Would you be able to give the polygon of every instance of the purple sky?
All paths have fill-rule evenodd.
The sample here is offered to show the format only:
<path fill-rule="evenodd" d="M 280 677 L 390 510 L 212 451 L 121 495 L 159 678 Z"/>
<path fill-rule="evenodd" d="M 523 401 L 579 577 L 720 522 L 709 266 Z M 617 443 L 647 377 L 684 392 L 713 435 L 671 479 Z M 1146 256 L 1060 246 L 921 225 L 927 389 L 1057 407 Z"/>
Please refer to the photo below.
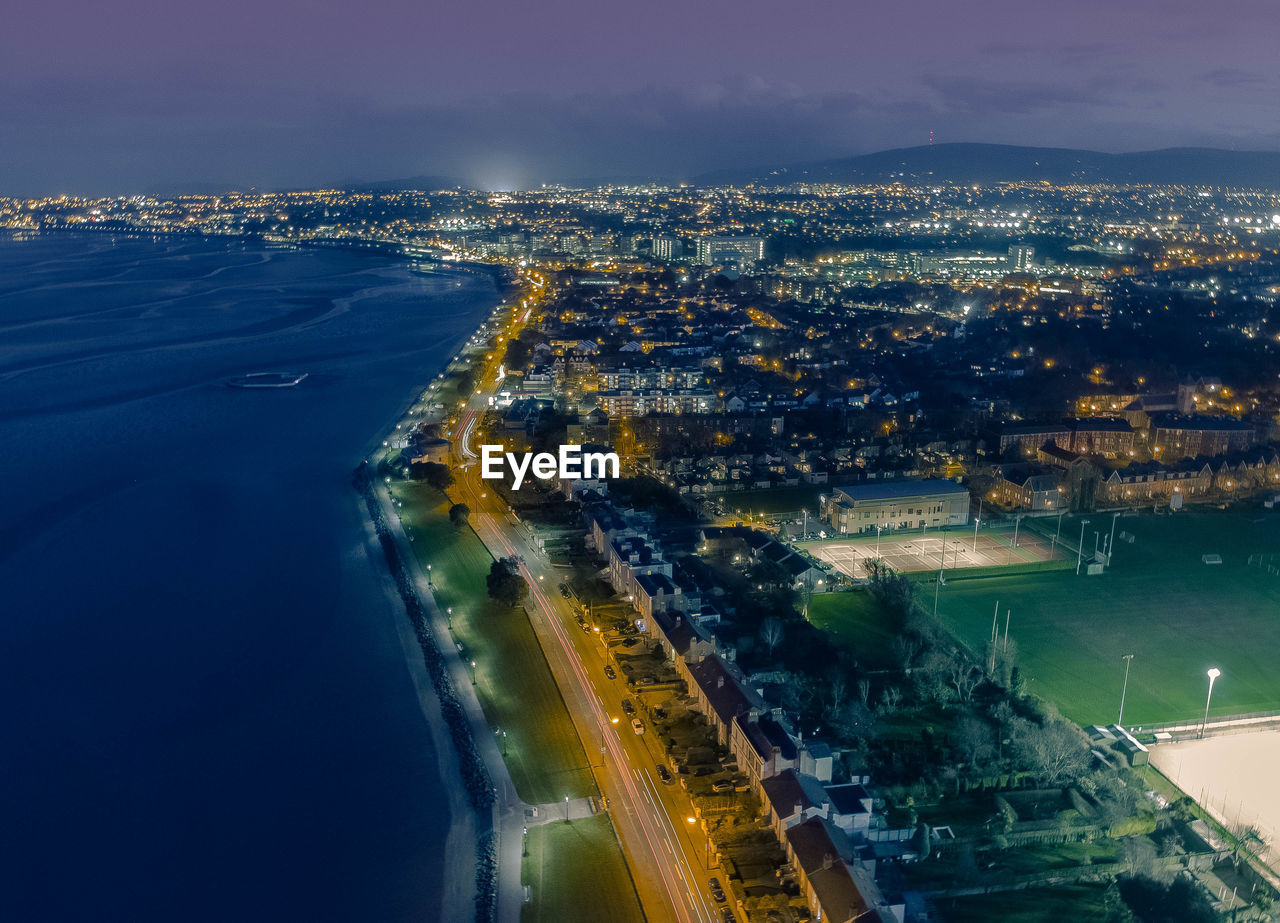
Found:
<path fill-rule="evenodd" d="M 1280 10 L 1272 0 L 1055 2 L 988 0 L 790 0 L 648 0 L 606 4 L 574 0 L 472 0 L 448 4 L 403 0 L 227 0 L 199 5 L 186 0 L 32 0 L 8 5 L 0 32 L 0 193 L 133 192 L 193 183 L 275 187 L 439 173 L 494 187 L 542 180 L 629 175 L 687 176 L 716 167 L 800 161 L 924 143 L 933 128 L 939 141 L 987 141 L 1124 151 L 1186 144 L 1280 150 Z"/>

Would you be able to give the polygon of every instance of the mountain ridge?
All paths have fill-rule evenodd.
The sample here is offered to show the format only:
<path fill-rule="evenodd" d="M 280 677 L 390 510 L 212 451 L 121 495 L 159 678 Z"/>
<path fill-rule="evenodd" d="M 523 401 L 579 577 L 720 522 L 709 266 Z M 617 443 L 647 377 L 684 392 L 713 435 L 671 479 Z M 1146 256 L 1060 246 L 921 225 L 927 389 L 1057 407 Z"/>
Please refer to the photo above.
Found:
<path fill-rule="evenodd" d="M 1044 181 L 1059 185 L 1075 183 L 1231 186 L 1280 190 L 1280 152 L 1246 151 L 1198 147 L 1176 147 L 1118 154 L 1080 149 L 958 142 L 902 148 L 798 164 L 783 164 L 751 168 L 725 168 L 701 174 L 694 179 L 696 185 L 787 185 L 795 183 L 864 183 L 896 181 L 911 185 Z"/>

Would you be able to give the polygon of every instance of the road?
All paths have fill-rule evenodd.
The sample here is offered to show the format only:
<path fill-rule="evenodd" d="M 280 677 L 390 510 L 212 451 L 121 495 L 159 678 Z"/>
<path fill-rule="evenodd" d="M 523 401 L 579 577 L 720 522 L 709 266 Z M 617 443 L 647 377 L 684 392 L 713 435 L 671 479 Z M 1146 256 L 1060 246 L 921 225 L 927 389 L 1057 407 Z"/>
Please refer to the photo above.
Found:
<path fill-rule="evenodd" d="M 621 680 L 609 680 L 604 672 L 606 651 L 599 634 L 585 632 L 578 626 L 573 608 L 553 589 L 564 577 L 528 540 L 524 527 L 482 479 L 470 441 L 486 398 L 476 394 L 457 421 L 455 443 L 460 464 L 455 488 L 472 510 L 471 525 L 495 556 L 522 558 L 520 570 L 530 587 L 528 614 L 591 762 L 600 791 L 606 798 L 648 920 L 711 923 L 721 920 L 721 911 L 710 896 L 707 840 L 699 824 L 687 821 L 693 816 L 692 803 L 679 785 L 660 785 L 655 769 L 666 758 L 650 725 L 644 734 L 635 734 L 620 705 L 622 698 L 633 697 Z"/>

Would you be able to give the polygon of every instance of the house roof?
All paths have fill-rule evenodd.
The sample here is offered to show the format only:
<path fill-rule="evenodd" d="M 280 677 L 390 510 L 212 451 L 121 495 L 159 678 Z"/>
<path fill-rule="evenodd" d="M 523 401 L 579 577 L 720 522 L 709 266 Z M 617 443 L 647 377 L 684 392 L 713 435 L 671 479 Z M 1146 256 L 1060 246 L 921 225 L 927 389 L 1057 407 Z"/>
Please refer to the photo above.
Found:
<path fill-rule="evenodd" d="M 699 687 L 722 724 L 729 726 L 735 717 L 763 704 L 760 697 L 740 684 L 719 657 L 707 657 L 695 664 L 688 665 L 690 676 Z"/>
<path fill-rule="evenodd" d="M 874 500 L 904 499 L 924 495 L 968 495 L 968 489 L 950 480 L 944 479 L 922 479 L 924 480 L 899 481 L 871 484 L 865 484 L 835 489 L 837 496 L 842 495 L 851 502 Z"/>
<path fill-rule="evenodd" d="M 836 812 L 842 815 L 848 815 L 868 813 L 865 802 L 870 796 L 862 784 L 852 783 L 837 785 L 830 785 L 826 787 L 826 792 L 829 797 Z"/>
<path fill-rule="evenodd" d="M 847 923 L 861 918 L 873 909 L 878 897 L 878 890 L 865 872 L 855 878 L 855 871 L 842 860 L 836 836 L 847 841 L 842 832 L 820 817 L 815 817 L 787 829 L 786 837 L 820 907 L 822 918 L 830 923 Z"/>

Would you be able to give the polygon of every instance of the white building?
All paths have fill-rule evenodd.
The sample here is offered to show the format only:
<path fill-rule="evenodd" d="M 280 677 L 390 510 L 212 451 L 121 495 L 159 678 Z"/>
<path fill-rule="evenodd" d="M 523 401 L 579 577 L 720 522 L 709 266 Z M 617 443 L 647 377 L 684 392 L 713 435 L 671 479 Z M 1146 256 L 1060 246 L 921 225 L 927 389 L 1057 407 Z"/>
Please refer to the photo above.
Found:
<path fill-rule="evenodd" d="M 764 259 L 764 240 L 756 237 L 740 237 L 706 236 L 697 239 L 697 261 L 704 265 L 714 265 L 721 262 L 728 261 L 743 263 L 751 263 Z"/>
<path fill-rule="evenodd" d="M 897 529 L 963 525 L 967 523 L 970 497 L 967 489 L 945 478 L 868 484 L 837 489 L 824 501 L 823 516 L 837 533 L 846 534 L 861 533 L 881 529 Z"/>

